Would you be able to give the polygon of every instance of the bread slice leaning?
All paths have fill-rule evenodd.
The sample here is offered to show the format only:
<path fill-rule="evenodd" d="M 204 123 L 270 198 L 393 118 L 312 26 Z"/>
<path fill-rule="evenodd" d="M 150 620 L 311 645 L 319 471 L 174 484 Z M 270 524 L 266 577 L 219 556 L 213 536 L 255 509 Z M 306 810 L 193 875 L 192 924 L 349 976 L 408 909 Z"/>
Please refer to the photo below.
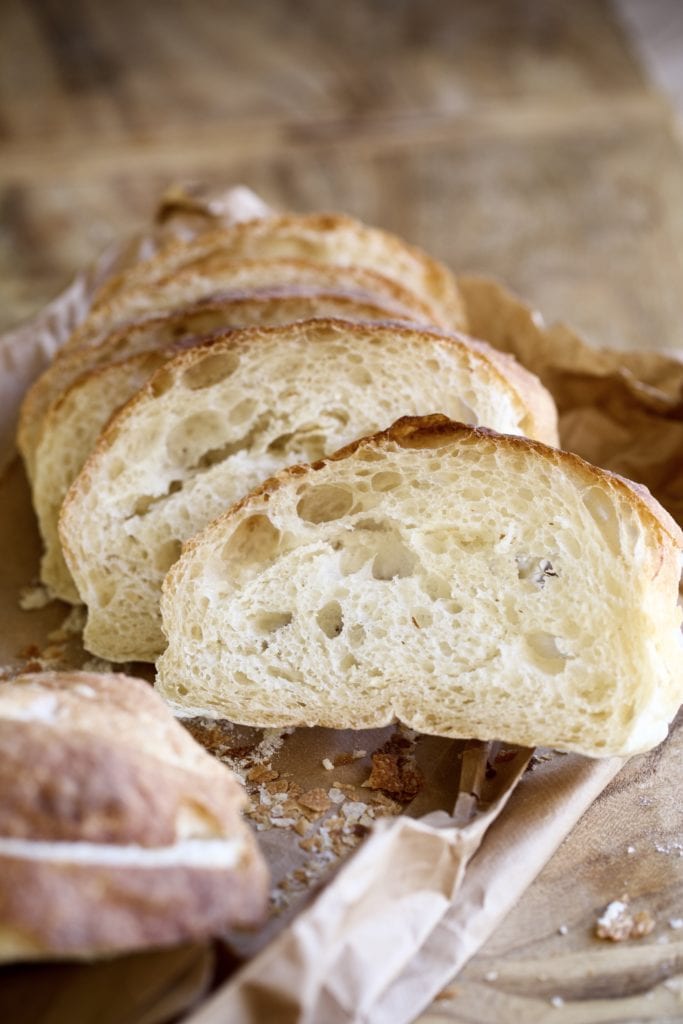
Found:
<path fill-rule="evenodd" d="M 34 383 L 27 393 L 21 407 L 17 440 L 31 480 L 35 475 L 36 450 L 46 431 L 46 417 L 49 409 L 72 384 L 88 370 L 125 359 L 143 352 L 165 348 L 221 330 L 257 325 L 286 323 L 297 319 L 325 316 L 364 320 L 415 319 L 412 314 L 399 304 L 374 298 L 362 292 L 288 286 L 280 289 L 260 290 L 217 296 L 193 303 L 178 310 L 145 317 L 116 328 L 92 344 L 58 353 L 57 358 Z"/>
<path fill-rule="evenodd" d="M 132 950 L 206 939 L 233 925 L 257 924 L 265 913 L 268 889 L 267 869 L 252 835 L 240 817 L 245 795 L 232 772 L 204 751 L 177 722 L 147 682 L 126 676 L 71 672 L 29 674 L 4 683 L 0 689 L 0 782 L 3 798 L 0 808 L 0 961 L 49 957 L 92 958 Z"/>
<path fill-rule="evenodd" d="M 292 258 L 341 267 L 354 266 L 381 273 L 413 292 L 432 308 L 434 321 L 452 329 L 466 329 L 462 303 L 454 277 L 445 266 L 396 236 L 377 228 L 370 227 L 346 215 L 331 213 L 285 214 L 259 218 L 204 233 L 189 241 L 172 241 L 152 259 L 123 272 L 105 284 L 99 295 L 95 297 L 95 306 L 104 305 L 129 288 L 150 285 L 182 268 L 214 258 L 250 259 Z"/>
<path fill-rule="evenodd" d="M 337 291 L 358 291 L 383 303 L 391 303 L 396 310 L 395 316 L 428 323 L 440 323 L 433 308 L 411 289 L 376 271 L 357 266 L 332 266 L 294 258 L 238 259 L 223 256 L 211 258 L 204 267 L 200 265 L 182 268 L 152 283 L 142 283 L 114 295 L 111 301 L 91 310 L 65 343 L 62 352 L 98 342 L 112 329 L 139 317 L 180 308 L 191 302 L 220 295 L 227 291 L 297 287 L 312 287 Z"/>
<path fill-rule="evenodd" d="M 236 332 L 184 353 L 162 367 L 110 423 L 64 500 L 59 527 L 64 556 L 88 611 L 85 642 L 89 650 L 113 660 L 153 660 L 164 647 L 158 606 L 162 577 L 177 558 L 183 542 L 241 496 L 283 466 L 317 458 L 359 436 L 382 427 L 404 412 L 417 413 L 445 410 L 449 415 L 514 433 L 532 434 L 556 441 L 556 423 L 553 402 L 534 376 L 480 342 L 401 325 L 361 324 L 325 319 Z"/>
<path fill-rule="evenodd" d="M 677 598 L 683 535 L 646 490 L 590 465 L 577 457 L 522 438 L 503 436 L 433 417 L 402 419 L 387 431 L 352 444 L 326 460 L 285 470 L 241 501 L 191 541 L 165 581 L 161 612 L 169 647 L 158 662 L 158 691 L 179 710 L 218 714 L 236 722 L 271 726 L 318 725 L 336 728 L 376 728 L 397 719 L 424 733 L 558 747 L 594 756 L 634 753 L 659 743 L 683 698 L 683 654 Z"/>

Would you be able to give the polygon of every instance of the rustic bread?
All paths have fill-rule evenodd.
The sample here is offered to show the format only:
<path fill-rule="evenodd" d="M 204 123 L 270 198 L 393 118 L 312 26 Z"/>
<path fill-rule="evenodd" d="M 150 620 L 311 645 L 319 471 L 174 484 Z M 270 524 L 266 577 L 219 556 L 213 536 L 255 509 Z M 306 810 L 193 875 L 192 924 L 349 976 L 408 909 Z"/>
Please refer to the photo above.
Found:
<path fill-rule="evenodd" d="M 95 338 L 93 344 L 59 353 L 56 359 L 34 383 L 22 402 L 18 431 L 18 445 L 25 461 L 29 478 L 34 478 L 36 450 L 46 428 L 46 417 L 51 405 L 79 378 L 88 370 L 147 351 L 185 343 L 218 330 L 266 324 L 277 324 L 318 316 L 328 316 L 362 320 L 415 319 L 411 312 L 397 303 L 374 298 L 364 293 L 289 286 L 278 290 L 244 292 L 206 299 L 169 313 L 150 316 L 114 329 L 102 339 Z"/>
<path fill-rule="evenodd" d="M 158 663 L 158 691 L 182 712 L 200 709 L 238 722 L 270 726 L 319 725 L 336 728 L 374 728 L 399 720 L 421 732 L 575 750 L 591 756 L 634 753 L 659 743 L 683 698 L 683 653 L 677 597 L 683 534 L 645 489 L 543 444 L 465 426 L 437 416 L 401 419 L 388 431 L 362 440 L 313 465 L 287 469 L 242 500 L 191 541 L 165 581 L 161 612 L 169 647 Z"/>
<path fill-rule="evenodd" d="M 456 329 L 466 329 L 462 303 L 454 277 L 446 267 L 396 236 L 364 224 L 346 215 L 327 213 L 273 215 L 206 232 L 189 241 L 171 242 L 152 259 L 121 273 L 105 284 L 95 299 L 95 306 L 104 305 L 131 287 L 147 287 L 182 268 L 203 264 L 208 258 L 257 259 L 290 258 L 337 266 L 354 266 L 380 272 L 420 296 L 433 309 L 435 322 Z"/>
<path fill-rule="evenodd" d="M 255 260 L 238 260 L 227 257 L 212 257 L 205 269 L 198 267 L 182 268 L 159 280 L 130 287 L 114 295 L 111 301 L 92 310 L 64 344 L 62 352 L 101 340 L 110 330 L 142 316 L 177 309 L 191 302 L 225 293 L 238 291 L 293 286 L 335 290 L 358 291 L 383 303 L 391 303 L 397 310 L 397 316 L 427 323 L 440 323 L 432 307 L 414 292 L 379 272 L 355 266 L 331 266 L 302 260 L 278 258 Z"/>
<path fill-rule="evenodd" d="M 74 604 L 80 603 L 79 595 L 63 556 L 58 531 L 58 521 L 63 501 L 71 485 L 79 473 L 111 415 L 144 385 L 154 371 L 175 354 L 175 350 L 143 352 L 122 362 L 100 367 L 80 377 L 49 410 L 44 419 L 42 434 L 35 453 L 35 466 L 32 484 L 32 499 L 44 547 L 40 570 L 41 579 L 55 597 Z"/>
<path fill-rule="evenodd" d="M 534 377 L 487 346 L 465 338 L 397 324 L 363 324 L 321 318 L 279 327 L 244 330 L 181 354 L 158 371 L 136 397 L 113 418 L 68 494 L 60 518 L 60 534 L 66 560 L 89 614 L 84 638 L 88 649 L 112 660 L 153 660 L 163 649 L 158 603 L 162 578 L 180 553 L 181 543 L 275 470 L 294 462 L 314 459 L 357 437 L 393 421 L 398 414 L 445 410 L 450 416 L 556 441 L 556 425 L 553 401 Z"/>
<path fill-rule="evenodd" d="M 132 949 L 203 939 L 234 925 L 256 924 L 264 914 L 267 895 L 267 868 L 239 812 L 245 800 L 239 783 L 225 766 L 205 752 L 182 728 L 146 682 L 126 676 L 73 672 L 32 674 L 2 684 L 0 688 L 0 783 L 4 797 L 0 806 L 0 960 L 46 957 L 94 957 Z"/>

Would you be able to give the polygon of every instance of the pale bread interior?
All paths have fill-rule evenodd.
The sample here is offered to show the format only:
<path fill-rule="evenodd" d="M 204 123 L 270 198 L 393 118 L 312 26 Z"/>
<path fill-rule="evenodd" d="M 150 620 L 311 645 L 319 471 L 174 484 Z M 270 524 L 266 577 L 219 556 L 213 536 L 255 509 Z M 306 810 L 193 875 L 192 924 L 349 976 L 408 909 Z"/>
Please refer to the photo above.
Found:
<path fill-rule="evenodd" d="M 112 422 L 66 497 L 59 529 L 66 560 L 89 614 L 84 639 L 89 650 L 113 660 L 153 660 L 164 647 L 158 604 L 162 578 L 179 555 L 182 542 L 274 471 L 292 463 L 312 461 L 363 434 L 382 428 L 402 414 L 444 411 L 452 417 L 517 434 L 549 431 L 555 438 L 555 424 L 537 425 L 525 387 L 535 396 L 540 384 L 522 371 L 506 376 L 507 365 L 482 345 L 411 328 L 313 320 L 286 327 L 246 331 L 183 354 L 167 364 Z"/>
<path fill-rule="evenodd" d="M 65 391 L 88 370 L 129 358 L 142 352 L 186 344 L 217 331 L 256 325 L 279 324 L 316 316 L 328 316 L 362 320 L 413 319 L 409 311 L 399 304 L 357 292 L 345 292 L 340 289 L 326 291 L 310 286 L 285 286 L 279 289 L 256 290 L 211 297 L 170 312 L 153 314 L 114 329 L 102 338 L 93 338 L 93 344 L 58 352 L 54 361 L 30 388 L 22 404 L 18 433 L 18 443 L 31 480 L 35 472 L 36 449 L 45 431 L 45 421 L 49 410 Z"/>
<path fill-rule="evenodd" d="M 319 465 L 281 475 L 213 523 L 191 543 L 165 581 L 162 608 L 168 648 L 158 663 L 158 690 L 176 706 L 259 726 L 320 725 L 335 728 L 376 728 L 398 719 L 421 732 L 575 750 L 590 755 L 629 754 L 659 743 L 683 698 L 683 655 L 677 599 L 682 535 L 671 519 L 640 491 L 571 455 L 524 440 L 490 435 L 435 418 L 408 421 Z"/>

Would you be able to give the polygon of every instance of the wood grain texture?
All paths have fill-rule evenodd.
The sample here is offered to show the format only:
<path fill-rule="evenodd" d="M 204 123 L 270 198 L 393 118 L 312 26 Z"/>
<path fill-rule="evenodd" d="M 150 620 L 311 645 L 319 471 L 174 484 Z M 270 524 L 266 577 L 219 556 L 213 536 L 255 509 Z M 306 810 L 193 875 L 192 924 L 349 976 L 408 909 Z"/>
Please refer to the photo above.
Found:
<path fill-rule="evenodd" d="M 601 345 L 683 348 L 680 306 L 683 283 L 683 157 L 668 108 L 652 88 L 607 0 L 495 0 L 447 3 L 436 0 L 349 0 L 344 4 L 202 0 L 116 0 L 5 0 L 0 7 L 0 327 L 16 323 L 40 307 L 103 245 L 144 224 L 160 191 L 173 179 L 191 177 L 214 183 L 246 182 L 280 208 L 339 208 L 403 234 L 460 270 L 495 274 L 539 306 L 548 319 L 565 318 Z M 674 1021 L 683 1019 L 683 932 L 668 925 L 683 916 L 683 824 L 678 798 L 683 780 L 681 732 L 651 756 L 635 759 L 584 818 L 510 916 L 421 1021 L 524 1022 Z M 121 976 L 103 966 L 102 1002 L 74 1011 L 65 986 L 31 994 L 30 972 L 16 989 L 28 1020 L 116 1021 L 102 1009 Z M 598 912 L 625 891 L 657 920 L 652 936 L 614 946 L 596 940 L 591 932 Z M 126 1023 L 154 1019 L 166 980 L 172 992 L 175 968 L 149 962 L 146 988 L 128 1006 Z"/>

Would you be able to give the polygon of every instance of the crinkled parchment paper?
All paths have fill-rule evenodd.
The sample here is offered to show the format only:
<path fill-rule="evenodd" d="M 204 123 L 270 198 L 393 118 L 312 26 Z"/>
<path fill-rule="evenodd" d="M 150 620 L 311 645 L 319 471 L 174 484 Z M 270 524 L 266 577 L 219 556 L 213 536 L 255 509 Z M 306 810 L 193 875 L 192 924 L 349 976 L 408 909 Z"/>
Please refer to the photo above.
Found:
<path fill-rule="evenodd" d="M 258 934 L 230 934 L 217 946 L 132 956 L 97 965 L 5 968 L 2 1005 L 29 1006 L 31 992 L 64 1006 L 64 1021 L 77 1004 L 81 1022 L 106 1020 L 155 1024 L 199 1002 L 211 987 L 215 990 L 188 1019 L 198 1024 L 254 1024 L 259 1021 L 395 1024 L 411 1021 L 489 936 L 575 823 L 622 766 L 619 760 L 592 761 L 573 755 L 542 754 L 525 771 L 530 751 L 419 736 L 399 728 L 350 733 L 319 729 L 272 733 L 198 721 L 191 724 L 196 737 L 243 776 L 250 796 L 250 816 L 274 875 L 274 905 L 271 919 Z M 463 277 L 461 281 L 473 334 L 514 355 L 548 385 L 558 404 L 563 445 L 591 461 L 645 483 L 680 522 L 683 517 L 683 364 L 662 354 L 592 350 L 565 325 L 546 326 L 539 315 L 491 280 Z M 154 229 L 123 247 L 110 250 L 31 323 L 0 338 L 0 466 L 11 464 L 16 416 L 23 392 L 85 313 L 94 288 L 111 273 L 151 253 L 170 235 L 189 235 L 210 223 L 247 219 L 268 212 L 259 199 L 244 188 L 211 197 L 202 190 L 173 189 L 163 197 Z M 68 609 L 56 603 L 35 611 L 19 611 L 17 592 L 37 574 L 39 544 L 23 473 L 14 462 L 0 483 L 0 551 L 5 571 L 0 597 L 5 627 L 0 656 L 6 664 L 84 664 L 76 629 L 59 629 Z"/>

